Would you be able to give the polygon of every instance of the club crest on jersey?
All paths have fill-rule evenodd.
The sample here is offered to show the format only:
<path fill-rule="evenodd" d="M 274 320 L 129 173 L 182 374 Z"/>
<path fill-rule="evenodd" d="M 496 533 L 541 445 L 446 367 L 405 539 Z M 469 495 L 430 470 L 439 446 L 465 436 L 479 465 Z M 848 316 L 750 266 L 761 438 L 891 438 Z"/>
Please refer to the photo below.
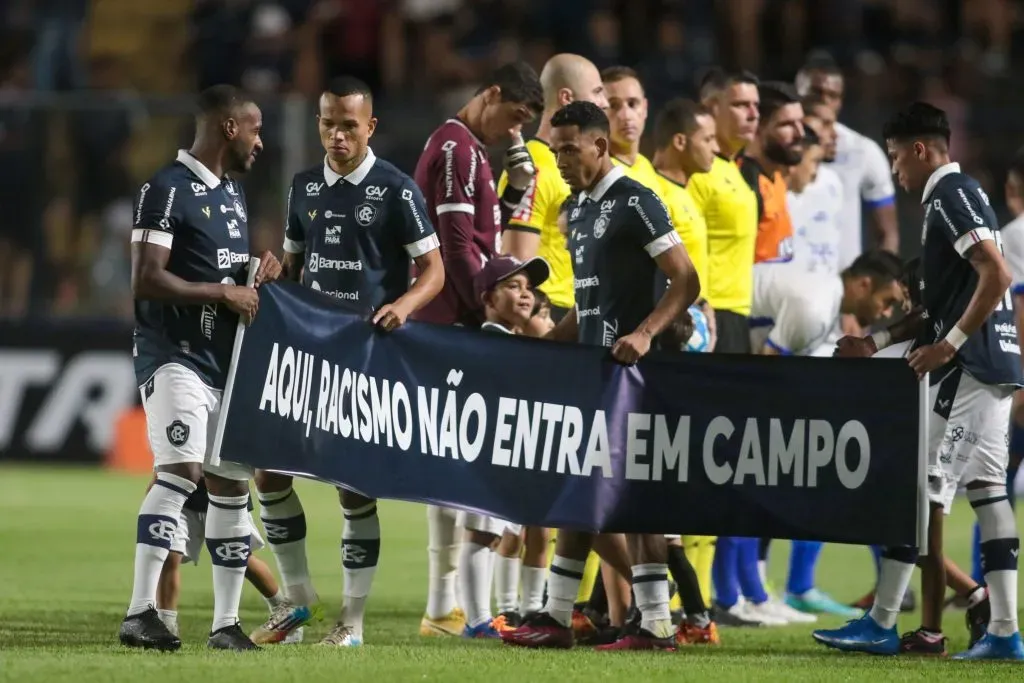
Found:
<path fill-rule="evenodd" d="M 195 197 L 202 197 L 207 195 L 206 188 L 204 184 L 192 182 L 190 184 Z"/>
<path fill-rule="evenodd" d="M 372 185 L 367 187 L 366 192 L 366 198 L 369 199 L 378 201 L 383 199 L 388 189 L 389 188 L 374 186 Z"/>
<path fill-rule="evenodd" d="M 593 229 L 594 238 L 599 239 L 604 235 L 607 229 L 609 221 L 608 217 L 602 213 L 594 222 Z"/>
<path fill-rule="evenodd" d="M 368 226 L 377 218 L 377 209 L 372 205 L 368 203 L 365 203 L 358 206 L 355 211 L 355 215 L 357 223 L 362 226 Z"/>
<path fill-rule="evenodd" d="M 172 445 L 176 447 L 182 447 L 187 441 L 190 434 L 190 427 L 180 420 L 174 420 L 166 429 L 167 438 Z"/>
<path fill-rule="evenodd" d="M 233 203 L 234 209 L 237 216 L 243 221 L 247 221 L 246 211 L 241 202 L 236 199 Z"/>
<path fill-rule="evenodd" d="M 209 206 L 205 206 L 202 208 L 202 212 L 208 220 L 211 216 L 211 211 Z"/>

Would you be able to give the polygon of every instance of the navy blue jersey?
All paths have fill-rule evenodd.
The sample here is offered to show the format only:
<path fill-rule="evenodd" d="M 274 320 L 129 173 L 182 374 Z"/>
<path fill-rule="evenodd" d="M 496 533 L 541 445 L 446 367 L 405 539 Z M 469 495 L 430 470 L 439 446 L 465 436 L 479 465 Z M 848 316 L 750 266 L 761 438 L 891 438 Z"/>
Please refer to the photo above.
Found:
<path fill-rule="evenodd" d="M 632 333 L 654 309 L 664 288 L 656 285 L 659 270 L 653 258 L 681 243 L 664 205 L 651 190 L 624 175 L 621 167 L 615 166 L 590 193 L 582 192 L 569 217 L 570 251 L 573 261 L 574 287 L 578 321 L 578 342 L 609 347 L 621 336 Z"/>
<path fill-rule="evenodd" d="M 958 164 L 950 164 L 936 170 L 926 185 L 922 199 L 925 209 L 922 244 L 920 289 L 922 300 L 928 316 L 925 327 L 916 341 L 916 345 L 932 344 L 944 338 L 963 315 L 978 284 L 978 274 L 966 257 L 972 246 L 986 240 L 999 240 L 998 223 L 988 197 L 977 181 L 961 172 Z M 970 336 L 950 363 L 930 375 L 934 385 L 958 365 L 981 383 L 992 385 L 1021 385 L 1020 352 L 1017 340 L 1012 300 L 1008 294 L 978 332 Z"/>
<path fill-rule="evenodd" d="M 180 150 L 175 162 L 161 169 L 140 188 L 135 201 L 132 242 L 146 242 L 170 249 L 167 271 L 187 281 L 201 283 L 246 284 L 246 267 L 250 257 L 245 196 L 239 183 L 227 177 L 218 178 L 185 150 Z M 158 301 L 135 300 L 134 360 L 137 379 L 142 386 L 161 365 L 174 362 L 193 369 L 211 388 L 220 389 L 224 386 L 239 317 L 223 305 L 176 305 Z"/>
<path fill-rule="evenodd" d="M 368 150 L 365 160 L 346 177 L 339 176 L 325 162 L 295 175 L 289 193 L 284 251 L 304 254 L 303 284 L 345 302 L 355 312 L 367 314 L 399 298 L 408 291 L 410 283 L 410 260 L 438 248 L 439 242 L 425 210 L 422 194 L 410 177 Z"/>

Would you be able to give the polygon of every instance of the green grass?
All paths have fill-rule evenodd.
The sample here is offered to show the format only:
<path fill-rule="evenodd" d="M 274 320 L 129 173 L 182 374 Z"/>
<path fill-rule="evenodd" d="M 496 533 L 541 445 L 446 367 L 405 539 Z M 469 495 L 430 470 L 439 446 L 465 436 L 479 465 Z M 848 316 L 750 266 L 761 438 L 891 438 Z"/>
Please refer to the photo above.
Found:
<path fill-rule="evenodd" d="M 388 502 L 381 506 L 383 541 L 381 561 L 367 616 L 367 644 L 359 649 L 337 650 L 307 646 L 279 646 L 243 655 L 209 652 L 204 648 L 212 607 L 209 561 L 182 569 L 182 596 L 179 620 L 185 647 L 174 655 L 129 651 L 116 644 L 116 632 L 131 591 L 135 515 L 146 480 L 97 470 L 0 467 L 0 681 L 118 681 L 152 683 L 157 681 L 278 682 L 427 680 L 460 682 L 508 677 L 522 681 L 667 680 L 786 681 L 996 679 L 1019 678 L 1021 670 L 1010 664 L 978 664 L 840 654 L 817 647 L 809 638 L 810 627 L 724 631 L 721 648 L 689 648 L 677 654 L 600 654 L 581 648 L 568 652 L 519 651 L 493 642 L 423 639 L 416 635 L 426 593 L 425 517 L 421 506 Z M 333 489 L 303 481 L 298 484 L 309 522 L 309 552 L 314 581 L 329 610 L 327 620 L 307 628 L 307 642 L 315 642 L 336 616 L 341 590 L 339 559 L 340 515 Z M 859 547 L 827 546 L 818 573 L 820 585 L 840 599 L 854 599 L 874 581 L 869 552 Z M 950 519 L 947 544 L 958 561 L 968 562 L 971 514 L 962 503 Z M 249 630 L 264 619 L 267 610 L 256 592 L 247 585 L 242 604 L 242 621 Z M 967 644 L 961 612 L 947 613 L 946 626 L 954 652 Z M 773 544 L 772 578 L 779 586 L 783 580 L 789 544 Z M 914 615 L 905 617 L 900 626 L 909 629 L 919 625 Z"/>

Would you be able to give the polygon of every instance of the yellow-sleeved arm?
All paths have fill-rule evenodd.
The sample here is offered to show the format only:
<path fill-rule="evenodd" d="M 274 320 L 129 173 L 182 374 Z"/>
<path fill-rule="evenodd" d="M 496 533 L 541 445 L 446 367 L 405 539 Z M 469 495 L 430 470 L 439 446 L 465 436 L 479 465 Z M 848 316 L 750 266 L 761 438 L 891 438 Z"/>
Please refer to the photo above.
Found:
<path fill-rule="evenodd" d="M 713 188 L 711 183 L 709 174 L 705 173 L 698 173 L 690 177 L 686 188 L 698 210 L 705 216 L 707 212 L 707 205 L 713 194 Z"/>

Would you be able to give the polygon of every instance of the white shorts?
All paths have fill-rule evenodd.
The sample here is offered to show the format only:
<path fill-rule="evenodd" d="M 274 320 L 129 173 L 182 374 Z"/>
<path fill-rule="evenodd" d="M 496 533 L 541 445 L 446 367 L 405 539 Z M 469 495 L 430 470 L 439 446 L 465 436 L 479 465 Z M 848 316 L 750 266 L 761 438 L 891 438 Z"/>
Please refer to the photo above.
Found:
<path fill-rule="evenodd" d="M 206 513 L 183 508 L 175 536 L 171 544 L 170 551 L 182 554 L 184 562 L 191 562 L 197 565 L 205 540 L 205 523 Z M 251 536 L 250 542 L 252 553 L 265 547 L 265 543 L 250 512 L 249 517 Z"/>
<path fill-rule="evenodd" d="M 468 530 L 477 531 L 490 534 L 501 537 L 506 530 L 513 535 L 519 535 L 522 529 L 521 525 L 505 521 L 495 517 L 463 511 L 458 511 L 457 525 L 462 526 Z"/>
<path fill-rule="evenodd" d="M 1012 388 L 982 384 L 965 372 L 956 369 L 940 383 L 929 388 L 929 402 L 932 408 L 929 418 L 928 451 L 929 500 L 942 505 L 948 515 L 958 485 L 975 481 L 1005 484 L 1008 459 L 1008 431 L 1013 392 Z"/>
<path fill-rule="evenodd" d="M 224 461 L 215 467 L 206 465 L 213 442 L 223 393 L 206 385 L 193 370 L 176 363 L 170 363 L 160 367 L 147 384 L 140 388 L 147 424 L 148 440 L 154 460 L 154 467 L 187 463 L 204 463 L 204 471 L 230 480 L 245 481 L 252 478 L 254 469 L 247 465 Z"/>

